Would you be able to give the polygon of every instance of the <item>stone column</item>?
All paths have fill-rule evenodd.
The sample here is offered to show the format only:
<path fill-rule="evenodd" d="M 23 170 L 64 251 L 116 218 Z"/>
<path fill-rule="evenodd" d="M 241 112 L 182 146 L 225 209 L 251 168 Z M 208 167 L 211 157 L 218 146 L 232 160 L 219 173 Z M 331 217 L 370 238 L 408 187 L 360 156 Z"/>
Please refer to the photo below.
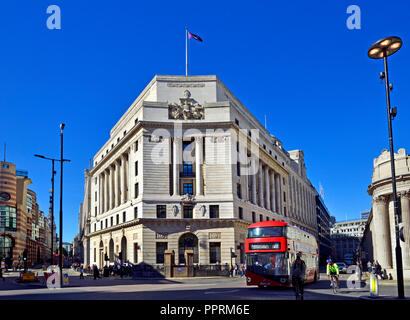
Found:
<path fill-rule="evenodd" d="M 102 172 L 99 176 L 99 214 L 102 214 L 104 210 L 103 193 L 103 175 Z"/>
<path fill-rule="evenodd" d="M 266 206 L 264 207 L 268 210 L 271 210 L 270 194 L 270 190 L 269 168 L 268 166 L 265 166 L 265 177 L 264 175 L 265 181 L 265 192 L 266 192 L 265 196 L 265 200 Z"/>
<path fill-rule="evenodd" d="M 121 192 L 120 190 L 121 198 L 121 204 L 125 202 L 126 185 L 125 172 L 125 159 L 124 155 L 121 155 L 120 159 L 121 159 L 120 173 L 121 177 L 120 176 L 120 181 L 121 187 L 120 185 Z"/>
<path fill-rule="evenodd" d="M 393 269 L 396 269 L 396 257 L 395 250 L 396 246 L 395 227 L 394 205 L 394 204 L 392 196 L 391 198 L 388 202 L 388 216 L 390 231 L 389 229 L 390 235 L 391 255 Z M 382 268 L 384 268 L 383 266 L 382 264 Z"/>
<path fill-rule="evenodd" d="M 282 214 L 282 209 L 281 204 L 282 206 L 281 195 L 281 180 L 280 182 L 281 176 L 278 174 L 276 177 L 276 187 L 277 203 L 278 211 L 277 209 L 278 214 Z"/>
<path fill-rule="evenodd" d="M 270 176 L 271 194 L 271 209 L 273 212 L 277 212 L 276 205 L 276 201 L 275 196 L 276 198 L 276 194 L 275 189 L 276 191 L 275 184 L 275 174 L 273 170 Z"/>
<path fill-rule="evenodd" d="M 388 198 L 384 196 L 380 196 L 374 199 L 373 206 L 374 210 L 373 215 L 374 229 L 376 246 L 374 246 L 374 258 L 381 264 L 382 268 L 390 269 L 392 267 L 391 244 L 388 211 Z"/>
<path fill-rule="evenodd" d="M 115 175 L 115 202 L 114 206 L 116 207 L 120 205 L 121 204 L 120 199 L 119 181 L 119 165 L 117 159 L 114 163 Z"/>
<path fill-rule="evenodd" d="M 256 163 L 254 157 L 251 157 L 251 167 L 252 173 L 253 173 L 251 177 L 252 193 L 252 202 L 253 204 L 257 204 L 257 200 L 256 183 Z"/>
<path fill-rule="evenodd" d="M 131 182 L 134 181 L 129 177 L 133 176 L 129 173 L 132 173 L 132 165 L 130 159 L 130 149 L 127 149 L 125 155 L 125 164 L 126 162 L 125 171 L 125 175 L 126 197 L 126 201 L 127 201 L 134 198 L 132 192 L 136 192 L 134 190 L 134 186 L 131 186 Z M 139 195 L 140 193 L 141 195 L 142 191 L 141 185 L 140 186 Z"/>
<path fill-rule="evenodd" d="M 182 148 L 181 143 L 181 138 L 179 137 L 174 137 L 173 146 L 173 195 L 178 195 L 180 194 L 179 189 L 179 168 L 180 158 L 179 156 L 181 151 L 180 149 Z"/>
<path fill-rule="evenodd" d="M 105 203 L 104 208 L 104 212 L 107 212 L 109 209 L 109 172 L 107 169 L 105 172 L 105 180 L 104 178 L 105 185 L 104 199 Z"/>
<path fill-rule="evenodd" d="M 110 201 L 110 207 L 111 209 L 115 208 L 115 168 L 112 164 L 112 166 L 110 166 L 110 175 L 111 189 L 110 196 L 111 194 Z"/>
<path fill-rule="evenodd" d="M 249 182 L 249 179 L 250 163 L 246 154 L 246 149 L 245 152 L 244 158 L 246 162 L 244 168 L 245 173 L 245 177 L 244 177 L 246 189 L 245 190 L 245 199 L 248 201 L 250 201 Z"/>
<path fill-rule="evenodd" d="M 203 194 L 202 187 L 202 169 L 201 171 L 203 160 L 203 139 L 200 135 L 200 137 L 195 137 L 195 166 L 196 174 L 195 172 L 196 186 L 196 196 L 201 195 Z"/>
<path fill-rule="evenodd" d="M 404 234 L 405 242 L 399 241 L 402 249 L 403 265 L 403 269 L 410 270 L 410 191 L 400 193 L 401 200 L 401 204 L 402 214 L 401 212 L 402 219 L 402 223 L 401 225 L 404 229 Z"/>
<path fill-rule="evenodd" d="M 262 165 L 262 163 L 259 159 L 258 181 L 259 191 L 259 206 L 262 207 L 264 206 L 263 188 L 263 184 L 262 180 L 263 176 Z"/>

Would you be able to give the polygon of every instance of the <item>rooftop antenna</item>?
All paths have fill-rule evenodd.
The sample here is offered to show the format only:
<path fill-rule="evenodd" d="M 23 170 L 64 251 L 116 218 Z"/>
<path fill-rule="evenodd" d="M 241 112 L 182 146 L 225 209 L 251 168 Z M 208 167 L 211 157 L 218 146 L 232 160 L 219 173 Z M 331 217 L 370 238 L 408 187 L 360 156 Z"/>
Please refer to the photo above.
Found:
<path fill-rule="evenodd" d="M 6 162 L 6 143 L 4 143 L 4 162 Z"/>
<path fill-rule="evenodd" d="M 265 117 L 265 129 L 267 129 L 267 126 L 266 113 L 264 117 Z"/>

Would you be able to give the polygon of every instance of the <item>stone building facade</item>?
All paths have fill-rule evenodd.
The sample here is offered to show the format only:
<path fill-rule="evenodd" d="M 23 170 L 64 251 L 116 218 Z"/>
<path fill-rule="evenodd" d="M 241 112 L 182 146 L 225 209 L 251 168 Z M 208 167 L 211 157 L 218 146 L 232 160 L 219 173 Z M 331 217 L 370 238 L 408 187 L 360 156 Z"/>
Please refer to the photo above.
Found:
<path fill-rule="evenodd" d="M 286 151 L 283 147 L 281 141 L 269 133 L 216 76 L 161 76 L 157 74 L 111 130 L 109 139 L 94 156 L 91 170 L 87 174 L 84 200 L 80 210 L 81 231 L 85 265 L 102 265 L 120 260 L 135 263 L 143 262 L 153 265 L 163 264 L 164 250 L 171 249 L 175 251 L 175 263 L 184 264 L 184 250 L 190 249 L 194 250 L 194 262 L 202 265 L 231 263 L 231 250 L 237 255 L 236 262 L 244 262 L 244 246 L 248 224 L 269 219 L 286 221 L 316 235 L 315 191 L 307 177 L 302 150 Z M 106 253 L 110 261 L 103 261 Z"/>
<path fill-rule="evenodd" d="M 380 156 L 374 160 L 374 166 L 372 178 L 372 182 L 369 186 L 367 192 L 372 198 L 372 217 L 371 224 L 368 228 L 371 232 L 373 256 L 388 273 L 395 275 L 396 263 L 395 251 L 396 241 L 394 207 L 392 191 L 391 170 L 390 154 L 388 150 L 383 150 Z M 400 241 L 400 245 L 402 250 L 402 258 L 405 278 L 410 278 L 410 155 L 406 154 L 406 150 L 402 148 L 394 154 L 396 175 L 396 187 L 398 199 L 401 207 L 401 220 L 398 226 L 404 228 L 404 237 L 405 241 Z"/>

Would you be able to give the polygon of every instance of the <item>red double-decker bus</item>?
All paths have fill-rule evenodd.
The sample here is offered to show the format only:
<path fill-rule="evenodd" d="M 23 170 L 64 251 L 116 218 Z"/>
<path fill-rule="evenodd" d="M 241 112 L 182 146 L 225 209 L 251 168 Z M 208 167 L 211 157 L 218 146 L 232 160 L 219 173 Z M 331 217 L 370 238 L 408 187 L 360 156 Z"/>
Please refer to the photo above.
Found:
<path fill-rule="evenodd" d="M 280 221 L 265 221 L 252 224 L 248 227 L 247 237 L 245 243 L 246 265 L 246 279 L 247 285 L 256 285 L 260 287 L 271 286 L 291 286 L 290 272 L 290 268 L 295 259 L 298 252 L 302 254 L 302 260 L 304 260 L 306 265 L 306 273 L 305 282 L 315 282 L 319 276 L 318 253 L 318 244 L 316 238 L 311 234 L 299 228 Z"/>

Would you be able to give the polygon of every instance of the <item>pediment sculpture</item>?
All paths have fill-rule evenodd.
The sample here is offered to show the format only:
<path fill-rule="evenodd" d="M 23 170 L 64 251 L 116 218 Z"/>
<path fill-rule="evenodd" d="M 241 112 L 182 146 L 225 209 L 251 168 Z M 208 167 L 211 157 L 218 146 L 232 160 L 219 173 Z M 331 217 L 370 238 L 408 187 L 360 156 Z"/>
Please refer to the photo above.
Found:
<path fill-rule="evenodd" d="M 180 104 L 175 103 L 169 104 L 169 118 L 177 120 L 200 120 L 204 119 L 204 107 L 196 102 L 192 97 L 191 99 L 191 94 L 189 90 L 184 90 L 184 98 L 180 98 Z"/>

